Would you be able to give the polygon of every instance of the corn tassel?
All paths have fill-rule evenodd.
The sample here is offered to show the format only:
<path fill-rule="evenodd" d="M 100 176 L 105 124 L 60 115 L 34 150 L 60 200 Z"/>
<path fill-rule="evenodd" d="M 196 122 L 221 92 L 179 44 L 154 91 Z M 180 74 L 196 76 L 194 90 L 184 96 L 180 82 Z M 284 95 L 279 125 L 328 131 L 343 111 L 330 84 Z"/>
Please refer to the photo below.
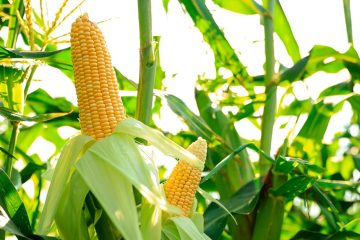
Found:
<path fill-rule="evenodd" d="M 78 18 L 72 25 L 71 35 L 72 58 L 74 70 L 75 84 L 78 102 L 80 124 L 83 134 L 93 137 L 96 139 L 104 138 L 112 133 L 118 123 L 125 118 L 125 113 L 118 91 L 118 86 L 110 55 L 103 36 L 96 24 L 90 21 L 86 13 Z"/>
<path fill-rule="evenodd" d="M 164 186 L 166 196 L 169 203 L 181 209 L 183 216 L 189 216 L 192 208 L 195 196 L 201 177 L 201 169 L 195 167 L 183 160 L 179 160 L 178 164 L 177 164 Z M 197 138 L 199 139 L 193 143 L 188 147 L 188 151 L 195 155 L 200 161 L 205 161 L 207 152 L 207 144 L 205 140 L 201 138 Z"/>

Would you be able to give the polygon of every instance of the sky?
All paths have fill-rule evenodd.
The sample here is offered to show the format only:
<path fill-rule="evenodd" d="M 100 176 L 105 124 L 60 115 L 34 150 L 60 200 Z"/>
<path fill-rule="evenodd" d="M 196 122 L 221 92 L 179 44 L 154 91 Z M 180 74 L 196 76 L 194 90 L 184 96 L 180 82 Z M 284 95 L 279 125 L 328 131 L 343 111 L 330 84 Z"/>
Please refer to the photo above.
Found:
<path fill-rule="evenodd" d="M 177 0 L 170 0 L 168 14 L 164 11 L 161 0 L 152 0 L 153 35 L 161 36 L 160 53 L 161 64 L 166 73 L 165 83 L 167 87 L 167 92 L 175 95 L 182 99 L 193 111 L 197 113 L 194 95 L 195 82 L 199 76 L 210 78 L 215 78 L 214 58 L 210 47 L 203 40 L 202 36 Z M 112 56 L 113 64 L 127 77 L 137 82 L 139 63 L 139 43 L 137 1 L 121 0 L 104 0 L 100 1 L 89 0 L 58 30 L 57 35 L 69 32 L 72 21 L 82 13 L 88 12 L 91 21 L 100 22 L 99 26 L 103 32 Z M 341 0 L 280 0 L 298 42 L 302 58 L 306 56 L 314 45 L 326 45 L 332 47 L 341 52 L 347 51 L 348 46 L 346 36 L 346 31 Z M 264 54 L 263 28 L 260 24 L 260 18 L 256 15 L 243 15 L 231 12 L 220 8 L 211 1 L 205 2 L 230 43 L 238 53 L 241 61 L 245 64 L 250 75 L 263 74 Z M 43 80 L 34 83 L 31 90 L 41 87 L 46 89 L 53 96 L 63 96 L 65 88 L 67 98 L 76 104 L 75 90 L 72 84 L 63 74 L 56 70 L 43 67 L 38 69 L 37 78 Z M 331 85 L 349 79 L 349 74 L 345 70 L 335 74 L 318 73 L 303 82 L 296 83 L 296 95 L 299 99 L 310 97 L 315 99 L 324 88 Z M 155 119 L 161 128 L 174 133 L 184 127 L 180 120 L 165 107 L 160 119 Z M 332 127 L 326 134 L 324 141 L 329 142 L 338 128 L 347 124 L 351 117 L 350 107 L 345 104 L 343 112 L 335 115 L 330 123 Z M 244 138 L 256 140 L 260 138 L 260 131 L 245 119 L 236 124 L 237 129 Z M 285 129 L 279 129 L 282 124 L 291 120 L 284 118 L 279 118 L 275 124 L 273 153 L 293 126 L 289 124 Z M 289 68 L 292 64 L 281 41 L 275 36 L 275 58 Z M 353 14 L 353 28 L 355 47 L 360 53 L 360 14 Z M 352 9 L 360 9 L 360 1 L 352 0 Z M 70 0 L 68 9 L 76 5 L 79 1 Z M 56 9 L 58 5 L 52 4 L 49 8 L 49 13 Z M 279 89 L 279 96 L 285 90 Z"/>

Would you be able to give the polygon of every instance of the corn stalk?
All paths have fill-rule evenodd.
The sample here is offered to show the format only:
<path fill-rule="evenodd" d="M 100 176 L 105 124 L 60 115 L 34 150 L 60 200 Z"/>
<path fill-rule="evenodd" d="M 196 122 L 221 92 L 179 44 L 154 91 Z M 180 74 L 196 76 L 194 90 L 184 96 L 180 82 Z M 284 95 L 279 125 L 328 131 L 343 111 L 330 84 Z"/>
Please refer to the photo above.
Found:
<path fill-rule="evenodd" d="M 151 118 L 152 103 L 154 83 L 155 79 L 156 61 L 152 40 L 152 28 L 151 5 L 151 0 L 138 0 L 138 16 L 139 20 L 140 42 L 140 60 L 139 81 L 137 99 L 136 114 L 136 118 L 143 122 L 143 123 L 148 124 Z"/>
<path fill-rule="evenodd" d="M 10 16 L 8 27 L 9 30 L 6 43 L 6 48 L 15 48 L 17 39 L 20 32 L 20 25 L 16 14 L 19 10 L 21 16 L 25 15 L 24 14 L 25 10 L 24 2 L 21 0 L 15 0 L 12 4 L 10 11 Z M 5 171 L 9 177 L 11 176 L 13 161 L 11 156 L 14 153 L 18 134 L 19 122 L 11 122 L 12 130 L 10 139 L 8 152 L 11 154 L 6 157 L 4 167 Z M 12 79 L 8 79 L 7 85 L 8 99 L 9 108 L 14 110 L 13 97 L 14 93 L 13 92 L 13 84 Z M 22 106 L 16 110 L 20 110 L 23 108 Z M 22 95 L 22 92 L 17 93 Z"/>
<path fill-rule="evenodd" d="M 265 77 L 266 93 L 267 97 L 264 109 L 264 113 L 262 119 L 261 149 L 270 155 L 271 149 L 273 127 L 275 119 L 277 104 L 276 94 L 277 86 L 276 80 L 274 77 L 274 66 L 275 62 L 274 55 L 274 38 L 273 40 L 274 28 L 273 19 L 276 0 L 264 0 L 264 8 L 268 10 L 269 15 L 264 16 L 265 46 L 266 61 L 265 66 Z M 284 197 L 274 197 L 266 190 L 261 202 L 260 203 L 256 218 L 256 221 L 252 238 L 253 240 L 274 239 L 280 239 L 282 225 L 284 212 Z M 284 176 L 272 171 L 267 174 L 272 182 L 271 187 L 279 187 L 285 180 Z M 269 163 L 264 157 L 260 157 L 260 174 L 264 175 L 269 169 Z"/>

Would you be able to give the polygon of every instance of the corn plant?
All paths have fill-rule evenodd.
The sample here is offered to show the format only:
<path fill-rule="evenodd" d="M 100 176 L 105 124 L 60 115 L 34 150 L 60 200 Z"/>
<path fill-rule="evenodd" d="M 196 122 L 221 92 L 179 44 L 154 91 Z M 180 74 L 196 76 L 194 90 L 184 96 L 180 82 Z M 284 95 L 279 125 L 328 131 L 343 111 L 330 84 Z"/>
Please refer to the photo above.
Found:
<path fill-rule="evenodd" d="M 216 6 L 239 14 L 260 16 L 263 27 L 265 61 L 263 75 L 251 76 L 237 51 L 230 43 L 208 7 L 211 1 L 197 0 L 163 0 L 164 11 L 171 16 L 170 3 L 184 10 L 185 16 L 191 19 L 214 55 L 215 79 L 210 79 L 200 76 L 196 81 L 195 97 L 198 113 L 194 113 L 181 99 L 167 92 L 160 57 L 161 36 L 153 36 L 152 10 L 151 0 L 138 0 L 139 48 L 139 81 L 130 80 L 113 65 L 111 55 L 118 54 L 109 51 L 99 25 L 91 20 L 91 12 L 80 14 L 79 8 L 84 1 L 73 2 L 74 8 L 68 9 L 69 0 L 60 2 L 53 18 L 47 13 L 48 5 L 56 4 L 45 0 L 1 0 L 0 31 L 7 39 L 0 39 L 0 113 L 2 117 L 0 141 L 0 239 L 131 239 L 254 239 L 359 239 L 359 139 L 360 100 L 357 89 L 359 85 L 360 61 L 353 36 L 350 0 L 342 0 L 349 49 L 344 53 L 328 46 L 315 46 L 303 57 L 280 0 L 246 1 L 211 0 Z M 77 96 L 77 105 L 73 105 L 65 96 L 55 98 L 43 89 L 32 89 L 37 70 L 44 66 L 58 69 L 71 81 Z M 316 99 L 297 99 L 296 94 L 296 83 L 310 81 L 309 77 L 321 72 L 330 74 L 344 70 L 349 73 L 349 79 L 324 89 Z M 165 105 L 188 127 L 175 134 L 170 134 L 154 121 L 153 115 L 159 116 Z M 331 120 L 345 108 L 350 109 L 352 116 L 348 125 L 335 135 L 330 144 L 323 141 Z M 274 127 L 283 117 L 296 120 L 276 153 L 270 151 L 279 130 Z M 56 146 L 52 155 L 45 160 L 40 153 L 30 155 L 31 146 L 39 139 L 44 139 Z M 286 67 L 277 60 L 274 34 L 282 42 L 294 66 Z M 259 139 L 246 139 L 241 128 L 235 126 L 245 119 L 262 133 Z M 153 151 L 178 161 L 175 167 L 159 166 L 161 160 Z M 56 30 L 71 19 L 71 14 L 76 19 L 66 33 L 58 34 Z M 77 133 L 66 139 L 60 136 L 64 126 L 75 129 Z M 135 92 L 137 97 L 120 96 L 119 89 Z M 220 69 L 227 69 L 231 76 L 223 76 Z M 237 111 L 227 111 L 228 107 L 235 107 Z M 311 209 L 318 209 L 318 214 L 310 213 Z M 236 92 L 240 87 L 245 93 Z M 168 178 L 163 170 L 170 172 Z"/>

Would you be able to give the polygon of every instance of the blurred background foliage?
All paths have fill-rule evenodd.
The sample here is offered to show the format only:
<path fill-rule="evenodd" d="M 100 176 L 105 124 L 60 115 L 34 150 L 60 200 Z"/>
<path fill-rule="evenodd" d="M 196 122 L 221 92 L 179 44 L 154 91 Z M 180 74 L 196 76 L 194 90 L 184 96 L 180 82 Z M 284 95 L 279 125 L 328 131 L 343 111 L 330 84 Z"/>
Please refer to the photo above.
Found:
<path fill-rule="evenodd" d="M 157 63 L 154 88 L 155 94 L 150 125 L 161 130 L 172 122 L 158 124 L 164 110 L 173 112 L 184 124 L 179 132 L 162 131 L 170 138 L 185 148 L 199 136 L 207 140 L 209 147 L 204 177 L 200 187 L 220 199 L 234 216 L 237 223 L 221 208 L 198 196 L 198 208 L 205 216 L 205 232 L 213 239 L 252 239 L 259 209 L 270 199 L 274 199 L 280 210 L 268 213 L 263 223 L 263 231 L 272 234 L 270 228 L 280 223 L 281 239 L 360 239 L 360 197 L 359 193 L 360 163 L 359 145 L 360 101 L 360 59 L 353 40 L 349 0 L 344 0 L 344 24 L 347 28 L 348 50 L 341 52 L 329 46 L 315 45 L 307 55 L 302 55 L 288 19 L 280 1 L 275 1 L 273 19 L 274 34 L 281 40 L 293 64 L 289 68 L 278 60 L 271 83 L 278 87 L 275 125 L 281 130 L 287 132 L 282 144 L 272 154 L 260 151 L 260 139 L 249 139 L 242 134 L 241 122 L 245 120 L 260 132 L 264 106 L 271 93 L 265 91 L 266 83 L 264 75 L 251 76 L 237 51 L 229 42 L 207 6 L 209 2 L 234 13 L 244 15 L 258 15 L 262 19 L 270 16 L 268 11 L 261 2 L 244 0 L 208 0 L 161 0 L 166 12 L 169 2 L 176 2 L 191 19 L 193 24 L 211 50 L 214 58 L 215 78 L 199 76 L 195 89 L 186 89 L 194 92 L 197 110 L 190 108 L 181 98 L 168 93 L 163 81 L 167 74 L 162 68 L 161 37 L 154 38 L 158 45 L 156 49 Z M 68 137 L 79 129 L 77 106 L 66 98 L 66 88 L 62 97 L 54 97 L 40 87 L 29 91 L 32 82 L 44 79 L 32 79 L 38 67 L 46 65 L 61 70 L 68 78 L 73 79 L 71 56 L 67 34 L 57 36 L 53 34 L 78 8 L 83 2 L 74 2 L 71 11 L 62 12 L 68 1 L 62 3 L 53 17 L 38 7 L 30 8 L 31 16 L 25 15 L 26 7 L 23 0 L 1 0 L 0 31 L 0 116 L 0 139 L 1 161 L 4 171 L 0 172 L 0 191 L 13 194 L 11 200 L 1 193 L 0 200 L 3 216 L 7 215 L 13 224 L 6 224 L 2 229 L 21 238 L 30 236 L 34 232 L 48 186 L 47 180 L 51 175 L 51 169 Z M 307 91 L 306 84 L 310 81 L 318 81 L 313 76 L 319 73 L 333 74 L 346 70 L 348 77 L 334 85 L 330 85 L 316 97 L 299 97 L 299 91 Z M 122 97 L 128 116 L 135 118 L 137 81 L 128 78 L 115 67 L 120 90 L 126 94 Z M 345 126 L 338 126 L 331 141 L 323 141 L 325 136 L 335 115 L 345 113 L 352 116 Z M 271 164 L 270 172 L 262 173 L 259 168 L 259 155 L 265 156 Z M 163 180 L 167 178 L 170 165 L 160 165 Z M 13 168 L 7 164 L 9 158 L 14 162 Z M 275 129 L 273 139 L 280 137 Z M 178 85 L 183 84 L 174 80 L 171 84 Z M 11 171 L 11 184 L 8 177 Z M 40 6 L 46 5 L 40 0 Z"/>

